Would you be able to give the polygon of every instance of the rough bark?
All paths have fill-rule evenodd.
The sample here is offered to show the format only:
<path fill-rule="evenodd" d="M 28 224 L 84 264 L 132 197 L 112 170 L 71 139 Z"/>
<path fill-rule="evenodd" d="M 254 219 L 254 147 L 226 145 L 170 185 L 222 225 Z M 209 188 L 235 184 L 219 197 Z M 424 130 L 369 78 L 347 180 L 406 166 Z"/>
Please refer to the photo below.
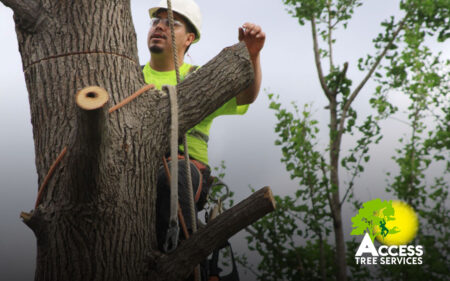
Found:
<path fill-rule="evenodd" d="M 75 93 L 89 85 L 105 88 L 111 97 L 104 108 L 109 108 L 142 87 L 144 83 L 137 57 L 136 38 L 131 18 L 129 1 L 43 0 L 37 2 L 41 13 L 49 17 L 38 28 L 31 32 L 16 21 L 16 28 L 31 110 L 38 180 L 40 184 L 58 154 L 67 146 L 67 153 L 56 169 L 44 190 L 41 204 L 28 216 L 23 216 L 37 238 L 37 259 L 35 280 L 146 280 L 148 272 L 148 256 L 156 247 L 154 214 L 156 171 L 167 148 L 170 116 L 168 95 L 158 91 L 147 92 L 111 115 L 104 109 L 87 112 L 75 105 Z M 245 45 L 239 44 L 226 50 L 179 86 L 180 132 L 184 132 L 250 84 L 253 74 Z M 19 18 L 20 10 L 14 10 Z"/>
<path fill-rule="evenodd" d="M 16 23 L 17 26 L 24 30 L 26 30 L 29 32 L 35 32 L 39 28 L 41 23 L 47 18 L 45 14 L 40 12 L 42 11 L 40 4 L 36 1 L 32 0 L 25 1 L 27 0 L 2 0 L 1 2 L 5 5 L 13 10 Z"/>
<path fill-rule="evenodd" d="M 151 272 L 152 280 L 168 281 L 175 280 L 181 280 L 191 273 L 194 266 L 198 264 L 215 249 L 221 246 L 232 236 L 245 227 L 253 223 L 261 217 L 275 209 L 275 201 L 269 187 L 264 187 L 246 199 L 217 217 L 210 222 L 206 228 L 202 228 L 187 240 L 181 243 L 177 249 L 173 254 L 159 257 L 157 262 L 156 268 Z"/>

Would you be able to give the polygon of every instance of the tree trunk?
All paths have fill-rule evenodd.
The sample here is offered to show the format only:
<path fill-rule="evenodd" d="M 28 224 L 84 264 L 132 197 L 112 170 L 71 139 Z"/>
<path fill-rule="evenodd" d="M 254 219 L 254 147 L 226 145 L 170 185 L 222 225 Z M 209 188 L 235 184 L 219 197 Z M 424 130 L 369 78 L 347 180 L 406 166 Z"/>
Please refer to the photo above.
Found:
<path fill-rule="evenodd" d="M 342 281 L 347 281 L 347 272 L 346 254 L 342 220 L 340 199 L 339 190 L 339 176 L 338 172 L 339 166 L 339 158 L 341 135 L 338 131 L 337 114 L 337 105 L 336 98 L 332 96 L 330 103 L 330 142 L 330 180 L 333 191 L 331 201 L 331 209 L 333 220 L 333 224 L 335 237 L 336 249 L 337 280 Z"/>
<path fill-rule="evenodd" d="M 0 0 L 14 10 L 18 40 L 30 102 L 38 179 L 41 184 L 49 168 L 64 147 L 68 150 L 44 190 L 41 203 L 25 221 L 37 237 L 37 260 L 35 280 L 147 280 L 149 259 L 156 247 L 155 222 L 156 172 L 167 149 L 170 119 L 169 100 L 167 94 L 157 91 L 147 92 L 117 111 L 108 115 L 107 109 L 145 85 L 138 61 L 135 32 L 131 18 L 129 1 L 90 1 L 86 0 L 30 1 L 34 5 L 22 5 L 24 1 Z M 249 85 L 254 76 L 245 45 L 241 43 L 226 50 L 178 86 L 180 126 L 180 134 L 184 132 Z M 75 104 L 75 93 L 88 86 L 100 86 L 109 93 L 109 102 L 102 108 L 86 112 Z"/>
<path fill-rule="evenodd" d="M 326 281 L 327 279 L 326 261 L 324 245 L 324 241 L 322 235 L 323 234 L 319 234 L 319 268 L 321 279 L 322 281 Z"/>

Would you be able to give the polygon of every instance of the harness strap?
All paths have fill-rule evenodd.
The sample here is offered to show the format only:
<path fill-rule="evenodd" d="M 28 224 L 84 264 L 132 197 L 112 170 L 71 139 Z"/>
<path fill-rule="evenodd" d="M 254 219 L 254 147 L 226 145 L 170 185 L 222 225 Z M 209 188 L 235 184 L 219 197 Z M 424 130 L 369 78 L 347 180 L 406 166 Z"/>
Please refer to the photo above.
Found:
<path fill-rule="evenodd" d="M 178 242 L 178 232 L 179 232 L 177 216 L 178 202 L 178 161 L 172 161 L 170 168 L 170 208 L 169 227 L 167 231 L 166 240 L 163 246 L 163 248 L 166 252 L 170 252 L 176 249 Z M 178 107 L 176 93 L 176 87 L 169 85 L 164 85 L 162 89 L 169 93 L 171 116 L 170 145 L 170 149 L 172 158 L 175 158 L 178 153 Z"/>
<path fill-rule="evenodd" d="M 196 191 L 194 199 L 195 203 L 197 203 L 200 197 L 203 187 L 203 176 L 202 171 L 204 171 L 208 167 L 201 162 L 194 159 L 190 159 L 190 162 L 195 166 L 197 173 L 199 177 L 199 184 Z M 185 157 L 186 156 L 178 154 L 178 159 L 185 159 Z M 166 160 L 170 161 L 173 159 L 170 157 Z"/>
<path fill-rule="evenodd" d="M 207 143 L 208 143 L 209 139 L 209 136 L 194 128 L 188 132 L 188 135 L 192 136 L 198 139 L 202 140 Z"/>

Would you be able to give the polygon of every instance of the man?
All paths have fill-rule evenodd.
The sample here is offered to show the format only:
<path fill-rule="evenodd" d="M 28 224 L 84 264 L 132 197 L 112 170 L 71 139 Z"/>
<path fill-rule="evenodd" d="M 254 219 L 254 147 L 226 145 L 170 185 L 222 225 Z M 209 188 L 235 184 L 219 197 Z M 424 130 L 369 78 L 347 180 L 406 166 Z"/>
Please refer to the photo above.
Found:
<path fill-rule="evenodd" d="M 226 103 L 187 132 L 187 139 L 189 155 L 193 161 L 191 168 L 195 191 L 201 190 L 201 186 L 205 184 L 209 176 L 207 142 L 211 125 L 214 118 L 221 115 L 244 114 L 248 108 L 248 104 L 252 103 L 256 98 L 260 89 L 261 79 L 260 52 L 264 45 L 265 35 L 259 26 L 251 23 L 245 23 L 239 30 L 239 40 L 246 43 L 254 69 L 255 76 L 253 84 Z M 176 78 L 172 48 L 171 34 L 169 25 L 166 0 L 161 0 L 160 5 L 149 10 L 150 17 L 152 21 L 147 40 L 148 45 L 151 55 L 150 61 L 144 66 L 143 71 L 146 83 L 153 84 L 159 89 L 165 84 L 176 85 Z M 193 0 L 172 0 L 172 9 L 174 13 L 174 25 L 175 39 L 177 48 L 178 62 L 181 80 L 196 68 L 184 62 L 184 55 L 192 43 L 199 41 L 201 33 L 201 16 L 199 8 Z M 170 192 L 167 179 L 163 168 L 161 168 L 158 175 L 157 219 L 158 241 L 160 249 L 165 239 L 165 234 L 169 221 L 169 196 Z M 187 184 L 185 177 L 184 162 L 181 160 L 179 168 L 179 200 L 186 222 L 190 228 L 189 220 L 188 201 L 186 194 Z M 183 146 L 179 146 L 181 153 L 183 152 Z M 201 209 L 201 204 L 197 203 L 197 207 Z"/>

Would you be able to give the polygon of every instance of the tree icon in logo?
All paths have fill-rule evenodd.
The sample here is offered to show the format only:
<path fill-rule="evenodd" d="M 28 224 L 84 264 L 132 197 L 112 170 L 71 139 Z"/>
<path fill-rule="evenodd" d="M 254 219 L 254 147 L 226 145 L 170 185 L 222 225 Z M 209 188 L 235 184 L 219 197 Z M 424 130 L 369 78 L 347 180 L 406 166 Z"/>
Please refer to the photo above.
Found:
<path fill-rule="evenodd" d="M 358 210 L 358 214 L 351 219 L 353 229 L 350 235 L 363 235 L 364 232 L 368 233 L 373 243 L 376 236 L 380 234 L 383 238 L 390 234 L 395 234 L 401 231 L 396 226 L 390 229 L 386 228 L 386 223 L 395 219 L 394 215 L 395 211 L 392 205 L 392 201 L 382 201 L 379 199 L 375 199 L 364 203 L 362 208 Z"/>

